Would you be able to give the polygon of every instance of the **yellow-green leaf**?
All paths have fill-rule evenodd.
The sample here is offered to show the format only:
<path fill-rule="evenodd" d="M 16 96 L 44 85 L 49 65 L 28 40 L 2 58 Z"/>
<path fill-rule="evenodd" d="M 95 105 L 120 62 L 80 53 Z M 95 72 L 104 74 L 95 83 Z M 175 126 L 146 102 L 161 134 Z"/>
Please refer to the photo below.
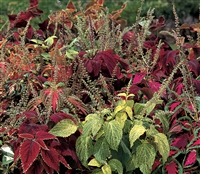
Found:
<path fill-rule="evenodd" d="M 88 164 L 88 166 L 101 167 L 102 164 L 98 162 L 94 157 Z"/>
<path fill-rule="evenodd" d="M 153 103 L 149 105 L 148 108 L 146 108 L 147 113 L 146 114 L 148 115 L 152 112 L 156 105 L 156 103 Z"/>
<path fill-rule="evenodd" d="M 128 106 L 126 106 L 125 110 L 131 120 L 133 119 L 133 115 L 132 108 Z"/>
<path fill-rule="evenodd" d="M 127 120 L 127 114 L 124 112 L 121 112 L 117 113 L 115 118 L 117 122 L 118 121 L 120 124 L 121 128 L 123 128 L 126 120 Z"/>
<path fill-rule="evenodd" d="M 106 139 L 110 147 L 111 149 L 112 147 L 112 149 L 117 151 L 118 149 L 119 144 L 122 138 L 122 129 L 118 121 L 114 120 L 113 120 L 109 122 L 105 122 L 104 126 L 103 127 L 104 132 L 105 136 Z"/>
<path fill-rule="evenodd" d="M 142 135 L 146 132 L 146 130 L 144 126 L 140 125 L 134 125 L 129 134 L 129 135 L 130 146 L 132 147 L 135 141 Z"/>
<path fill-rule="evenodd" d="M 88 167 L 88 161 L 87 161 L 89 158 L 93 153 L 93 144 L 92 140 L 90 136 L 79 136 L 77 140 L 76 141 L 76 153 L 79 159 L 85 167 Z"/>
<path fill-rule="evenodd" d="M 163 161 L 164 164 L 167 160 L 170 150 L 170 148 L 168 140 L 165 134 L 161 133 L 156 134 L 154 135 L 155 139 L 156 146 L 158 150 L 162 157 Z"/>
<path fill-rule="evenodd" d="M 114 110 L 114 115 L 118 113 L 120 111 L 121 111 L 126 107 L 123 105 L 118 105 Z"/>
<path fill-rule="evenodd" d="M 150 174 L 152 169 L 152 165 L 154 164 L 156 153 L 156 151 L 153 145 L 146 142 L 144 142 L 136 148 L 136 166 L 139 166 L 140 169 L 143 174 Z"/>
<path fill-rule="evenodd" d="M 120 93 L 116 96 L 125 97 L 127 97 L 127 94 L 125 93 Z"/>
<path fill-rule="evenodd" d="M 63 120 L 62 120 L 55 125 L 49 132 L 50 133 L 56 136 L 63 137 L 67 137 L 76 132 L 78 127 L 71 119 L 65 119 Z"/>
<path fill-rule="evenodd" d="M 112 174 L 112 171 L 110 166 L 108 165 L 104 165 L 103 167 L 102 165 L 102 169 L 101 167 L 103 174 Z"/>

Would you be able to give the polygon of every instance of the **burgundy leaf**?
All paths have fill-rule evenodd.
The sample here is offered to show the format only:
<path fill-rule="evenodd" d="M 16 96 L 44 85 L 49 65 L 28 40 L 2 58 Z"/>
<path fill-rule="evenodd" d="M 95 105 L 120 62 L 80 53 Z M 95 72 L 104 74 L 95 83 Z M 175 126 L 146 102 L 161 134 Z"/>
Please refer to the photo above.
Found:
<path fill-rule="evenodd" d="M 57 123 L 64 119 L 70 119 L 74 121 L 74 122 L 76 121 L 72 118 L 73 117 L 68 114 L 60 112 L 57 113 L 54 113 L 54 114 L 50 116 L 50 119 L 55 123 Z"/>
<path fill-rule="evenodd" d="M 181 150 L 185 148 L 188 143 L 188 141 L 189 137 L 187 133 L 183 133 L 185 134 L 182 134 L 178 136 L 176 137 L 178 138 L 174 138 L 171 144 L 171 146 L 177 147 L 177 148 L 181 149 Z"/>
<path fill-rule="evenodd" d="M 39 139 L 43 140 L 56 139 L 56 136 L 53 135 L 47 132 L 43 131 L 38 131 L 36 134 L 36 140 Z"/>
<path fill-rule="evenodd" d="M 151 89 L 155 92 L 159 92 L 158 91 L 161 85 L 159 82 L 153 81 L 149 81 L 148 84 Z"/>
<path fill-rule="evenodd" d="M 20 147 L 20 153 L 19 151 L 20 155 L 21 161 L 22 162 L 23 172 L 26 172 L 30 167 L 36 159 L 39 153 L 40 149 L 40 148 L 39 144 L 35 142 L 30 140 L 27 140 L 23 142 Z"/>
<path fill-rule="evenodd" d="M 53 169 L 57 172 L 59 171 L 59 162 L 58 155 L 57 151 L 53 148 L 49 148 L 49 150 L 42 150 L 41 153 L 42 157 L 44 161 L 49 167 Z"/>
<path fill-rule="evenodd" d="M 24 133 L 34 134 L 33 135 L 37 132 L 40 131 L 48 131 L 48 126 L 43 124 L 42 126 L 42 124 L 40 125 L 33 123 L 32 124 L 29 120 L 25 120 L 27 121 L 24 121 L 21 125 L 19 129 L 19 134 Z"/>
<path fill-rule="evenodd" d="M 138 84 L 142 81 L 146 74 L 144 73 L 136 73 L 133 79 L 132 85 L 133 84 Z"/>
<path fill-rule="evenodd" d="M 41 162 L 43 167 L 44 167 L 44 171 L 45 170 L 47 174 L 54 174 L 54 170 L 50 167 L 42 160 Z"/>
<path fill-rule="evenodd" d="M 37 8 L 38 6 L 38 0 L 30 0 L 30 7 Z"/>
<path fill-rule="evenodd" d="M 182 94 L 183 89 L 184 87 L 183 83 L 181 83 L 177 85 L 175 91 L 176 89 L 177 94 L 180 94 L 178 95 Z"/>
<path fill-rule="evenodd" d="M 189 59 L 188 64 L 191 72 L 192 71 L 195 75 L 196 76 L 200 75 L 200 68 L 199 61 L 195 60 L 190 60 Z"/>
<path fill-rule="evenodd" d="M 34 139 L 34 136 L 32 134 L 26 133 L 17 134 L 19 135 L 19 137 L 27 139 L 31 139 L 29 140 Z"/>
<path fill-rule="evenodd" d="M 171 162 L 165 165 L 165 168 L 168 174 L 178 174 L 178 165 L 173 161 L 171 161 Z"/>
<path fill-rule="evenodd" d="M 32 26 L 29 26 L 26 34 L 26 38 L 28 39 L 32 39 L 32 38 L 34 34 L 34 32 Z"/>
<path fill-rule="evenodd" d="M 154 162 L 153 166 L 152 167 L 152 171 L 154 171 L 161 163 L 157 158 Z"/>
<path fill-rule="evenodd" d="M 192 166 L 196 161 L 197 160 L 196 155 L 196 150 L 193 150 L 189 152 L 185 160 L 184 165 L 185 167 Z"/>
<path fill-rule="evenodd" d="M 27 171 L 25 174 L 43 174 L 43 169 L 44 169 L 40 161 L 39 160 L 35 160 L 31 166 Z"/>
<path fill-rule="evenodd" d="M 147 87 L 144 87 L 140 89 L 144 95 L 146 95 L 149 100 L 153 97 L 154 93 L 155 92 L 151 89 Z"/>
<path fill-rule="evenodd" d="M 36 141 L 40 146 L 42 148 L 45 150 L 50 150 L 48 148 L 42 139 L 37 139 L 37 141 Z"/>
<path fill-rule="evenodd" d="M 70 165 L 66 162 L 65 158 L 61 155 L 59 155 L 59 160 L 66 168 L 71 169 Z"/>

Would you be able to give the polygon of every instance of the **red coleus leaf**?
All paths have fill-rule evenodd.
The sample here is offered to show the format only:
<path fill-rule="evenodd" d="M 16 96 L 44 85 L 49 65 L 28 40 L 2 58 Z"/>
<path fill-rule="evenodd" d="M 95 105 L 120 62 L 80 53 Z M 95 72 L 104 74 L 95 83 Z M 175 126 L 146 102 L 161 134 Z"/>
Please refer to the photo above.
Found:
<path fill-rule="evenodd" d="M 153 81 L 149 81 L 148 84 L 151 89 L 155 92 L 159 92 L 158 91 L 161 85 L 159 82 Z"/>
<path fill-rule="evenodd" d="M 30 7 L 35 8 L 39 7 L 38 6 L 38 0 L 30 0 Z"/>
<path fill-rule="evenodd" d="M 194 146 L 200 147 L 200 138 L 195 139 L 197 140 L 193 140 L 193 143 L 189 145 L 191 146 L 189 147 L 196 147 Z"/>
<path fill-rule="evenodd" d="M 166 164 L 165 166 L 165 170 L 166 170 L 168 174 L 178 174 L 178 166 L 176 162 L 172 161 L 171 162 Z"/>
<path fill-rule="evenodd" d="M 56 136 L 53 135 L 47 132 L 43 131 L 38 131 L 36 134 L 36 140 L 39 139 L 43 140 L 56 139 Z"/>
<path fill-rule="evenodd" d="M 68 114 L 61 112 L 57 112 L 59 113 L 54 113 L 54 114 L 50 116 L 50 119 L 55 123 L 57 123 L 64 119 L 72 119 L 70 120 L 74 121 L 74 123 L 76 123 L 74 119 L 72 118 L 73 117 Z"/>
<path fill-rule="evenodd" d="M 184 162 L 184 167 L 191 167 L 196 161 L 197 160 L 196 155 L 196 150 L 193 150 L 188 153 L 186 158 Z"/>
<path fill-rule="evenodd" d="M 22 164 L 23 172 L 26 172 L 30 167 L 36 159 L 39 154 L 40 148 L 39 144 L 34 141 L 30 140 L 26 140 L 21 144 L 20 148 L 20 152 L 19 152 Z"/>
<path fill-rule="evenodd" d="M 200 75 L 200 68 L 199 61 L 195 60 L 189 60 L 188 63 L 190 71 L 192 71 L 195 75 L 196 76 Z"/>
<path fill-rule="evenodd" d="M 175 102 L 171 104 L 170 107 L 170 111 L 172 111 L 178 106 L 182 103 L 180 102 Z"/>
<path fill-rule="evenodd" d="M 40 131 L 48 131 L 48 126 L 43 124 L 42 126 L 42 124 L 40 125 L 33 123 L 28 120 L 27 120 L 25 121 L 21 124 L 21 125 L 19 129 L 19 134 L 24 133 L 34 134 L 33 135 L 37 132 Z"/>
<path fill-rule="evenodd" d="M 61 155 L 59 155 L 59 160 L 66 168 L 71 169 L 70 165 L 66 162 L 65 158 Z"/>
<path fill-rule="evenodd" d="M 43 159 L 46 164 L 57 172 L 59 172 L 59 160 L 57 151 L 53 148 L 49 148 L 49 150 L 42 150 L 41 153 Z"/>
<path fill-rule="evenodd" d="M 23 134 L 19 134 L 18 133 L 19 137 L 26 139 L 30 139 L 30 140 L 34 139 L 34 136 L 32 134 L 26 133 L 21 133 Z"/>
<path fill-rule="evenodd" d="M 133 79 L 132 85 L 133 84 L 138 84 L 142 81 L 146 74 L 144 73 L 136 73 Z"/>
<path fill-rule="evenodd" d="M 42 165 L 47 174 L 54 174 L 54 169 L 53 169 L 46 164 L 42 159 L 41 161 Z"/>
<path fill-rule="evenodd" d="M 172 143 L 169 145 L 172 146 L 176 147 L 180 149 L 184 149 L 188 143 L 189 135 L 186 133 L 179 135 L 178 137 L 173 139 Z"/>
<path fill-rule="evenodd" d="M 157 158 L 154 162 L 153 166 L 152 167 L 152 171 L 154 171 L 161 163 Z"/>
<path fill-rule="evenodd" d="M 39 160 L 35 160 L 31 166 L 27 171 L 25 174 L 43 174 L 43 168 L 44 170 L 43 166 Z"/>

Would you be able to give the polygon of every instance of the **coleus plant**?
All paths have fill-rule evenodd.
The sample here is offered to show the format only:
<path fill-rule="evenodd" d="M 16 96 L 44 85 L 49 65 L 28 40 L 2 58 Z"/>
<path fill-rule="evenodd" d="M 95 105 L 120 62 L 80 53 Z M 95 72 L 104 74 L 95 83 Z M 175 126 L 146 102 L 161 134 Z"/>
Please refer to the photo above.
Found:
<path fill-rule="evenodd" d="M 38 9 L 38 0 L 30 0 L 30 5 L 27 10 L 16 15 L 9 15 L 10 25 L 9 32 L 13 32 L 11 40 L 5 35 L 1 35 L 0 47 L 1 55 L 0 69 L 5 75 L 0 88 L 0 113 L 4 140 L 13 147 L 14 157 L 15 173 L 84 173 L 130 173 L 134 172 L 141 173 L 180 173 L 198 170 L 199 160 L 198 152 L 199 144 L 199 101 L 198 96 L 200 92 L 199 73 L 199 44 L 195 41 L 185 44 L 184 40 L 174 33 L 177 43 L 174 47 L 160 41 L 156 34 L 160 28 L 164 26 L 164 17 L 154 20 L 151 15 L 148 20 L 138 21 L 136 26 L 124 28 L 124 21 L 118 18 L 126 6 L 112 13 L 107 13 L 103 6 L 104 0 L 92 0 L 83 11 L 79 12 L 71 0 L 64 11 L 52 13 L 49 18 L 39 25 L 39 29 L 34 29 L 30 24 L 31 19 L 42 14 L 42 11 Z M 186 26 L 193 31 L 199 33 L 198 25 Z M 162 102 L 157 96 L 162 97 Z M 168 79 L 166 84 L 164 78 Z"/>

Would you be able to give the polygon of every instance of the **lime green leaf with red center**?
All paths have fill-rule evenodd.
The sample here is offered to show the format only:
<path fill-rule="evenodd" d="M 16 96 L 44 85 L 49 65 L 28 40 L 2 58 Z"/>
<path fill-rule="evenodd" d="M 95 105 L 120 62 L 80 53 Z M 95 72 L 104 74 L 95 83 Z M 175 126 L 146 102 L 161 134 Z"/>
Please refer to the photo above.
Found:
<path fill-rule="evenodd" d="M 23 172 L 25 173 L 31 166 L 36 159 L 39 154 L 40 150 L 40 146 L 37 142 L 30 140 L 26 140 L 21 144 L 20 148 L 20 152 L 19 150 L 20 157 L 22 164 Z"/>

